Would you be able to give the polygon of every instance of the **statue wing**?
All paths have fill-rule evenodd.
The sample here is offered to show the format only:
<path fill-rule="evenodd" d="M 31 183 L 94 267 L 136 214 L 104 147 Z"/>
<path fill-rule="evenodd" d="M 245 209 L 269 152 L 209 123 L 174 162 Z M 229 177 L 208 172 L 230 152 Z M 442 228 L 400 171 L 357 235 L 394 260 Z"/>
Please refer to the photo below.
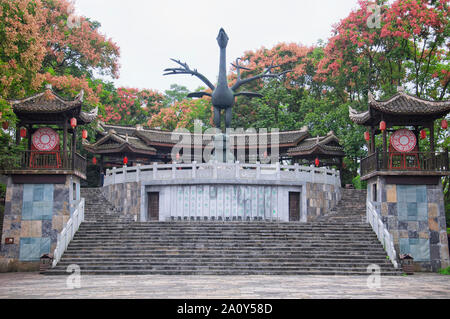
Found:
<path fill-rule="evenodd" d="M 248 92 L 241 92 L 233 94 L 236 96 L 245 96 L 251 98 L 259 98 L 263 97 L 263 95 L 258 93 Z"/>
<path fill-rule="evenodd" d="M 205 92 L 193 92 L 195 93 L 191 93 L 186 96 L 189 98 L 201 98 L 205 96 L 211 96 L 209 97 L 213 96 L 209 93 Z"/>

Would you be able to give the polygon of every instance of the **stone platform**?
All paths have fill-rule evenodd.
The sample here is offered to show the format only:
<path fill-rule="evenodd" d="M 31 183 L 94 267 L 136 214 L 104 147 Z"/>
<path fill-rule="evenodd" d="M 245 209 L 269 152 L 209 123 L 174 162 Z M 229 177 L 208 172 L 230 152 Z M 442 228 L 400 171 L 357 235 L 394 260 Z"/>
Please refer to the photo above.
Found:
<path fill-rule="evenodd" d="M 48 277 L 34 273 L 9 273 L 0 275 L 0 299 L 70 299 L 75 298 L 92 299 L 134 299 L 138 298 L 151 299 L 285 299 L 367 299 L 426 299 L 430 298 L 445 299 L 450 299 L 450 276 L 445 276 L 434 274 L 418 274 L 411 276 L 381 277 L 381 287 L 377 289 L 370 289 L 367 285 L 368 276 L 357 277 L 353 276 L 227 276 L 98 276 L 81 276 L 81 289 L 70 289 L 66 286 L 67 276 Z"/>

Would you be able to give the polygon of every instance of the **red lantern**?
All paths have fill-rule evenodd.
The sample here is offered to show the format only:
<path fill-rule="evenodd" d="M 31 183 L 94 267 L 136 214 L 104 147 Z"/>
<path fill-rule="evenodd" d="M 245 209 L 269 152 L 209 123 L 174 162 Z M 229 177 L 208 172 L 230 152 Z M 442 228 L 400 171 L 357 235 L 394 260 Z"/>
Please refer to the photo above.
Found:
<path fill-rule="evenodd" d="M 320 161 L 317 157 L 315 160 L 315 163 L 316 167 L 319 167 L 320 163 Z"/>
<path fill-rule="evenodd" d="M 88 134 L 87 130 L 83 130 L 82 133 L 82 137 L 83 139 L 87 139 L 88 135 Z"/>
<path fill-rule="evenodd" d="M 4 130 L 7 130 L 9 127 L 9 123 L 10 122 L 6 121 L 2 123 L 2 126 Z"/>
<path fill-rule="evenodd" d="M 448 123 L 445 119 L 441 121 L 441 125 L 442 129 L 446 130 L 448 127 Z"/>
<path fill-rule="evenodd" d="M 97 160 L 96 157 L 93 157 L 92 162 L 95 166 L 97 164 Z"/>
<path fill-rule="evenodd" d="M 385 131 L 387 126 L 385 121 L 381 121 L 380 124 L 380 129 L 381 131 Z"/>
<path fill-rule="evenodd" d="M 421 130 L 420 135 L 421 139 L 423 140 L 427 138 L 427 132 L 425 130 Z"/>
<path fill-rule="evenodd" d="M 370 134 L 367 130 L 364 134 L 364 137 L 367 142 L 370 141 Z"/>
<path fill-rule="evenodd" d="M 25 128 L 21 128 L 20 130 L 20 134 L 21 138 L 23 138 L 27 137 L 27 130 Z"/>
<path fill-rule="evenodd" d="M 77 126 L 77 120 L 76 118 L 73 118 L 70 120 L 70 124 L 73 129 Z"/>
<path fill-rule="evenodd" d="M 123 160 L 123 164 L 126 165 L 128 164 L 128 159 L 126 155 Z"/>

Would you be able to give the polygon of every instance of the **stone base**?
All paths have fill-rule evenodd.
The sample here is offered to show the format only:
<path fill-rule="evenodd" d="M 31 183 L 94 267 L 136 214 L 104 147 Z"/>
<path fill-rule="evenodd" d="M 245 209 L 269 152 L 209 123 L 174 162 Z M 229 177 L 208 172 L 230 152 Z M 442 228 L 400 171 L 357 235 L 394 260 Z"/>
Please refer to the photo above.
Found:
<path fill-rule="evenodd" d="M 440 180 L 436 180 L 437 184 L 423 184 L 420 178 L 412 176 L 402 182 L 393 183 L 387 176 L 377 176 L 368 180 L 368 200 L 372 203 L 383 222 L 392 236 L 397 254 L 411 254 L 414 259 L 416 271 L 431 271 L 436 272 L 442 268 L 448 267 L 450 263 L 443 192 Z"/>
<path fill-rule="evenodd" d="M 4 258 L 0 258 L 0 273 L 13 272 L 35 272 L 39 271 L 40 267 L 40 262 L 21 262 L 16 259 Z"/>

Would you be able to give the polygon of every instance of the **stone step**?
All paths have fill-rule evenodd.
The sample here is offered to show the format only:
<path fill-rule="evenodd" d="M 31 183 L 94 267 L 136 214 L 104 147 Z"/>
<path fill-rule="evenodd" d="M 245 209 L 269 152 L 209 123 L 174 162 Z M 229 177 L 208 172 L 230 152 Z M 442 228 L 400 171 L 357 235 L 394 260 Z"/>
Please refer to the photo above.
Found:
<path fill-rule="evenodd" d="M 129 217 L 117 212 L 105 198 L 99 189 L 91 189 L 82 191 L 86 200 L 86 220 L 91 222 L 84 222 L 58 265 L 47 273 L 66 275 L 66 267 L 72 264 L 79 264 L 83 274 L 110 275 L 144 274 L 151 275 L 329 275 L 368 275 L 367 266 L 374 264 L 380 265 L 382 274 L 397 275 L 401 272 L 395 269 L 387 258 L 382 246 L 369 225 L 365 223 L 365 211 L 366 193 L 360 191 L 342 190 L 342 200 L 336 208 L 322 220 L 312 223 L 282 223 L 258 220 L 248 221 L 181 221 L 175 220 L 164 223 L 134 223 Z"/>
<path fill-rule="evenodd" d="M 195 276 L 199 275 L 204 276 L 259 276 L 263 275 L 268 276 L 367 276 L 368 274 L 367 270 L 348 270 L 344 269 L 334 270 L 315 269 L 311 270 L 276 270 L 272 271 L 266 270 L 263 271 L 259 270 L 236 269 L 234 270 L 205 270 L 201 271 L 195 270 L 142 270 L 139 271 L 135 270 L 84 270 L 82 275 L 102 275 L 106 276 L 123 275 L 153 275 L 176 276 Z M 64 270 L 54 270 L 46 273 L 46 275 L 60 275 L 67 276 L 69 273 Z M 401 275 L 401 272 L 395 271 L 385 271 L 380 274 L 383 276 L 397 276 Z"/>

